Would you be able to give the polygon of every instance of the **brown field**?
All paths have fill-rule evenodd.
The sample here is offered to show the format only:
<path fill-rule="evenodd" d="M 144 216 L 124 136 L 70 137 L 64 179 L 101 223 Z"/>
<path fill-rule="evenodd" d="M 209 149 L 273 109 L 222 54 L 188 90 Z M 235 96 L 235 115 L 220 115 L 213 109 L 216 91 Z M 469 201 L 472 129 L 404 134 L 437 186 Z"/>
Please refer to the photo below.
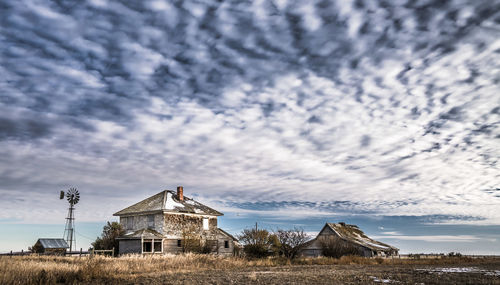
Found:
<path fill-rule="evenodd" d="M 488 258 L 475 259 L 463 257 L 418 260 L 404 259 L 370 259 L 350 256 L 339 259 L 319 258 L 297 259 L 291 263 L 279 258 L 252 260 L 241 258 L 225 258 L 208 255 L 187 254 L 174 256 L 132 256 L 116 258 L 104 257 L 90 257 L 6 256 L 0 257 L 0 284 L 54 284 L 58 283 L 81 284 L 369 284 L 386 283 L 409 284 L 500 284 L 500 259 Z"/>

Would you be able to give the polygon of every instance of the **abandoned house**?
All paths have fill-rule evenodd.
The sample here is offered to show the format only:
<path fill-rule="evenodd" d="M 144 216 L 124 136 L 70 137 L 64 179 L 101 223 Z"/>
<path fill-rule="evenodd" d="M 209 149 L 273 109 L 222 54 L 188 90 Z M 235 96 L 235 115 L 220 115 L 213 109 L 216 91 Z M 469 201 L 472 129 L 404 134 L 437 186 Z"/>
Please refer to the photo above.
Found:
<path fill-rule="evenodd" d="M 39 238 L 33 247 L 32 246 L 32 251 L 36 253 L 47 254 L 60 255 L 64 255 L 69 248 L 69 246 L 65 240 L 61 238 L 40 238 L 40 240 Z"/>
<path fill-rule="evenodd" d="M 367 257 L 382 256 L 390 256 L 398 254 L 399 249 L 394 247 L 372 239 L 367 236 L 355 225 L 351 225 L 341 222 L 339 223 L 326 223 L 322 230 L 318 233 L 317 237 L 306 243 L 301 250 L 301 255 L 313 257 L 321 256 L 325 255 L 324 250 L 333 249 L 334 250 L 347 252 L 349 254 L 354 254 Z"/>
<path fill-rule="evenodd" d="M 119 254 L 138 253 L 142 254 L 149 253 L 159 254 L 164 253 L 178 253 L 190 250 L 193 246 L 204 252 L 225 255 L 232 255 L 235 248 L 238 244 L 236 238 L 219 228 L 217 218 L 224 214 L 183 195 L 183 186 L 178 186 L 176 192 L 169 190 L 165 190 L 118 212 L 113 216 L 119 216 L 121 224 L 125 230 L 125 234 L 119 237 Z"/>

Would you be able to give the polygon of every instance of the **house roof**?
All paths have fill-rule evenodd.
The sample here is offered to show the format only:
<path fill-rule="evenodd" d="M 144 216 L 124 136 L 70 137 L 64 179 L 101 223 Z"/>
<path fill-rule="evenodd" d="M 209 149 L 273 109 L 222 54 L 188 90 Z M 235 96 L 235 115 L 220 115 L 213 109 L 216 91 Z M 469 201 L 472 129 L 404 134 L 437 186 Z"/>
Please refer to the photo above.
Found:
<path fill-rule="evenodd" d="M 39 242 L 42 246 L 43 248 L 48 249 L 58 249 L 69 248 L 69 246 L 65 240 L 61 238 L 42 238 L 38 239 L 37 243 Z"/>
<path fill-rule="evenodd" d="M 127 233 L 117 238 L 118 239 L 142 239 L 140 238 L 147 239 L 160 239 L 164 238 L 162 234 L 152 229 L 142 229 L 136 231 Z"/>
<path fill-rule="evenodd" d="M 218 231 L 223 235 L 225 235 L 232 239 L 232 240 L 237 242 L 239 240 L 237 239 L 232 235 L 225 231 L 219 228 L 218 227 Z"/>
<path fill-rule="evenodd" d="M 351 225 L 343 223 L 326 223 L 326 224 L 320 233 L 324 231 L 326 227 L 330 229 L 334 232 L 341 238 L 345 240 L 350 241 L 357 244 L 373 250 L 379 250 L 383 251 L 388 250 L 400 250 L 397 248 L 378 241 L 372 239 L 365 235 L 363 231 L 362 231 L 355 225 Z"/>
<path fill-rule="evenodd" d="M 177 194 L 171 190 L 165 190 L 161 192 L 137 203 L 122 210 L 115 213 L 114 216 L 123 216 L 140 213 L 162 212 L 181 213 L 186 213 L 204 215 L 221 216 L 223 214 L 188 197 L 184 196 L 183 202 L 177 198 Z"/>

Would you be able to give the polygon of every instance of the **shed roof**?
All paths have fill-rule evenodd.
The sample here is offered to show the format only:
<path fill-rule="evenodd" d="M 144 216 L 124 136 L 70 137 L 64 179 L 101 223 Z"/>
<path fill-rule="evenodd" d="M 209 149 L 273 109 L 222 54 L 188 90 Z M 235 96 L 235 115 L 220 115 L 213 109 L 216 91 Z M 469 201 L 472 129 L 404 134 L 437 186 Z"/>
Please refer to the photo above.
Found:
<path fill-rule="evenodd" d="M 42 238 L 38 239 L 37 243 L 39 242 L 42 246 L 43 248 L 48 249 L 58 249 L 69 248 L 69 246 L 65 240 L 61 238 Z"/>
<path fill-rule="evenodd" d="M 123 216 L 140 213 L 155 212 L 187 213 L 203 215 L 221 216 L 223 214 L 184 195 L 183 201 L 181 201 L 177 198 L 177 194 L 171 190 L 165 190 L 113 214 L 116 216 Z"/>
<path fill-rule="evenodd" d="M 237 242 L 239 240 L 236 238 L 232 235 L 225 231 L 220 228 L 218 228 L 219 233 L 228 237 L 232 239 L 232 240 Z"/>
<path fill-rule="evenodd" d="M 326 223 L 320 234 L 327 228 L 331 229 L 334 232 L 341 238 L 345 240 L 353 242 L 357 244 L 373 250 L 381 251 L 390 250 L 400 250 L 397 248 L 378 241 L 372 239 L 365 235 L 363 231 L 362 231 L 355 225 L 351 225 L 343 223 Z"/>

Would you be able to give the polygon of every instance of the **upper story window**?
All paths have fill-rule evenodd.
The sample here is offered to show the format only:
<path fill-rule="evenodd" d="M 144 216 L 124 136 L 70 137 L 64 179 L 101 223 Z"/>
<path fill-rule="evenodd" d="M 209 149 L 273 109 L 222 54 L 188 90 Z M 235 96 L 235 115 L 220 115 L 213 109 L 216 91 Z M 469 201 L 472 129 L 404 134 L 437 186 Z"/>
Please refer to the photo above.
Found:
<path fill-rule="evenodd" d="M 150 229 L 154 229 L 155 225 L 154 226 L 155 222 L 155 218 L 154 215 L 149 215 L 147 216 L 147 220 L 148 228 Z"/>
<path fill-rule="evenodd" d="M 203 230 L 209 230 L 209 219 L 207 218 L 203 218 Z"/>
<path fill-rule="evenodd" d="M 130 230 L 134 229 L 133 228 L 134 217 L 127 217 L 126 220 L 125 229 Z"/>

